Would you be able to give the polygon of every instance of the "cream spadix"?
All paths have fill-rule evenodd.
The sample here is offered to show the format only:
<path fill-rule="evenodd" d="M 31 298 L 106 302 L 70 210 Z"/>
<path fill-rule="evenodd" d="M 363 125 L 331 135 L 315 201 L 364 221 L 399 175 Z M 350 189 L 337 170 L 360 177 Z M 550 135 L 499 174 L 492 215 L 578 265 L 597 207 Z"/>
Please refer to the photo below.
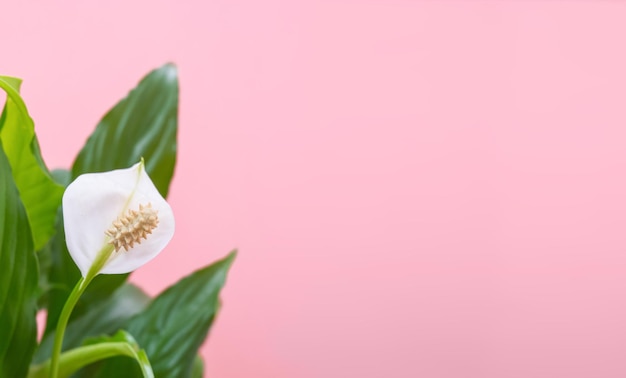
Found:
<path fill-rule="evenodd" d="M 158 191 L 147 174 L 143 161 L 129 168 L 100 173 L 82 174 L 68 186 L 63 197 L 63 212 L 66 241 L 69 252 L 85 278 L 96 261 L 98 265 L 96 273 L 111 274 L 128 273 L 138 268 L 152 259 L 161 252 L 172 238 L 175 226 L 173 212 L 168 204 Z"/>

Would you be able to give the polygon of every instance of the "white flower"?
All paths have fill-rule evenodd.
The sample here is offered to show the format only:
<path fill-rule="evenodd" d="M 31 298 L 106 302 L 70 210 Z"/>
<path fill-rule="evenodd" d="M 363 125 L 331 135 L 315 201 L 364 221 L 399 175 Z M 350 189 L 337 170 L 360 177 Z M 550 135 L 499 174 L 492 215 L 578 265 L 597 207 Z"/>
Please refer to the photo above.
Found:
<path fill-rule="evenodd" d="M 89 274 L 117 274 L 131 272 L 149 261 L 161 252 L 172 238 L 174 231 L 174 217 L 171 208 L 158 191 L 147 174 L 142 161 L 130 168 L 100 173 L 91 173 L 81 175 L 67 187 L 63 197 L 63 212 L 66 241 L 69 252 L 85 278 Z"/>

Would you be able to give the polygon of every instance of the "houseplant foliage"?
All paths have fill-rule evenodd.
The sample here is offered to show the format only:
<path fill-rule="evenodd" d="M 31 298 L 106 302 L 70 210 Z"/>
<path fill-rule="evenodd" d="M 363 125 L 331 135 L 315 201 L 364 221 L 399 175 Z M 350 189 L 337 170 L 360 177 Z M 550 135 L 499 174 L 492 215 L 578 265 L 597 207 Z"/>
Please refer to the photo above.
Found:
<path fill-rule="evenodd" d="M 177 377 L 202 377 L 204 365 L 197 351 L 207 335 L 219 308 L 219 294 L 235 256 L 235 251 L 218 261 L 192 273 L 153 298 L 127 280 L 130 272 L 152 258 L 164 248 L 173 232 L 173 215 L 165 201 L 174 171 L 177 150 L 178 80 L 176 68 L 169 63 L 151 72 L 123 99 L 104 116 L 68 170 L 49 171 L 41 156 L 32 120 L 20 95 L 21 80 L 0 75 L 0 88 L 8 95 L 0 120 L 0 377 Z M 116 195 L 123 211 L 110 228 L 101 230 L 96 217 L 110 207 L 104 202 L 87 212 L 91 198 L 111 198 Z M 36 313 L 46 309 L 47 317 L 42 339 L 37 341 Z M 93 249 L 82 237 L 105 241 L 99 251 Z M 108 187 L 101 182 L 113 182 Z"/>

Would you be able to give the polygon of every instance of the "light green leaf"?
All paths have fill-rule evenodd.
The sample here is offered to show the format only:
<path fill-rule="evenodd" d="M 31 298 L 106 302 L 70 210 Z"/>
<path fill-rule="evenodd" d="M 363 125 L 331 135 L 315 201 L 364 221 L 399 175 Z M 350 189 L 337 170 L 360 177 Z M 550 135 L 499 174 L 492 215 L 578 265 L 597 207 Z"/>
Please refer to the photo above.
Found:
<path fill-rule="evenodd" d="M 190 378 L 203 378 L 204 376 L 204 363 L 202 357 L 199 355 L 197 355 L 194 361 L 192 370 Z"/>
<path fill-rule="evenodd" d="M 25 209 L 20 200 L 18 190 L 13 179 L 9 162 L 0 143 L 0 266 L 2 270 L 0 277 L 0 377 L 20 378 L 26 375 L 36 343 L 36 307 L 38 274 L 36 257 L 34 251 L 32 237 Z"/>
<path fill-rule="evenodd" d="M 41 157 L 38 143 L 34 129 L 34 124 L 19 93 L 21 80 L 15 78 L 0 76 L 0 86 L 7 94 L 7 98 L 3 113 L 0 119 L 0 135 L 5 153 L 12 168 L 13 177 L 18 189 L 28 217 L 36 250 L 42 248 L 55 232 L 54 226 L 57 209 L 60 204 L 64 188 L 53 181 Z"/>
<path fill-rule="evenodd" d="M 111 337 L 106 336 L 90 340 L 87 345 L 67 351 L 60 356 L 59 371 L 59 378 L 67 378 L 73 373 L 86 366 L 105 359 L 117 356 L 125 356 L 135 360 L 136 364 L 139 368 L 142 376 L 145 378 L 155 378 L 149 361 L 144 351 L 140 349 L 133 337 L 128 333 L 124 331 L 120 331 Z M 50 365 L 50 360 L 40 364 L 32 366 L 28 374 L 28 378 L 46 378 Z"/>

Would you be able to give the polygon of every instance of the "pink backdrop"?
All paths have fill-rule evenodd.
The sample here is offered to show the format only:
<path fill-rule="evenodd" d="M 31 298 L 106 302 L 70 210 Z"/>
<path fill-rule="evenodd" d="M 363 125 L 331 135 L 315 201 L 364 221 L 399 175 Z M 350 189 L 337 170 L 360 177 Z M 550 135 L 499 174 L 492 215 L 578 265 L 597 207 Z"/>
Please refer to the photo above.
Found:
<path fill-rule="evenodd" d="M 181 78 L 180 157 L 171 197 L 178 227 L 172 246 L 132 278 L 155 294 L 184 275 L 237 247 L 241 250 L 223 295 L 225 306 L 204 349 L 209 377 L 423 377 L 427 378 L 626 377 L 626 99 L 626 3 L 582 1 L 501 2 L 333 1 L 225 1 L 206 2 L 114 1 L 99 6 L 78 1 L 17 5 L 17 0 L 0 5 L 0 72 L 25 78 L 23 92 L 35 120 L 45 157 L 52 167 L 67 167 L 101 115 L 150 69 L 172 60 L 179 65 Z"/>

